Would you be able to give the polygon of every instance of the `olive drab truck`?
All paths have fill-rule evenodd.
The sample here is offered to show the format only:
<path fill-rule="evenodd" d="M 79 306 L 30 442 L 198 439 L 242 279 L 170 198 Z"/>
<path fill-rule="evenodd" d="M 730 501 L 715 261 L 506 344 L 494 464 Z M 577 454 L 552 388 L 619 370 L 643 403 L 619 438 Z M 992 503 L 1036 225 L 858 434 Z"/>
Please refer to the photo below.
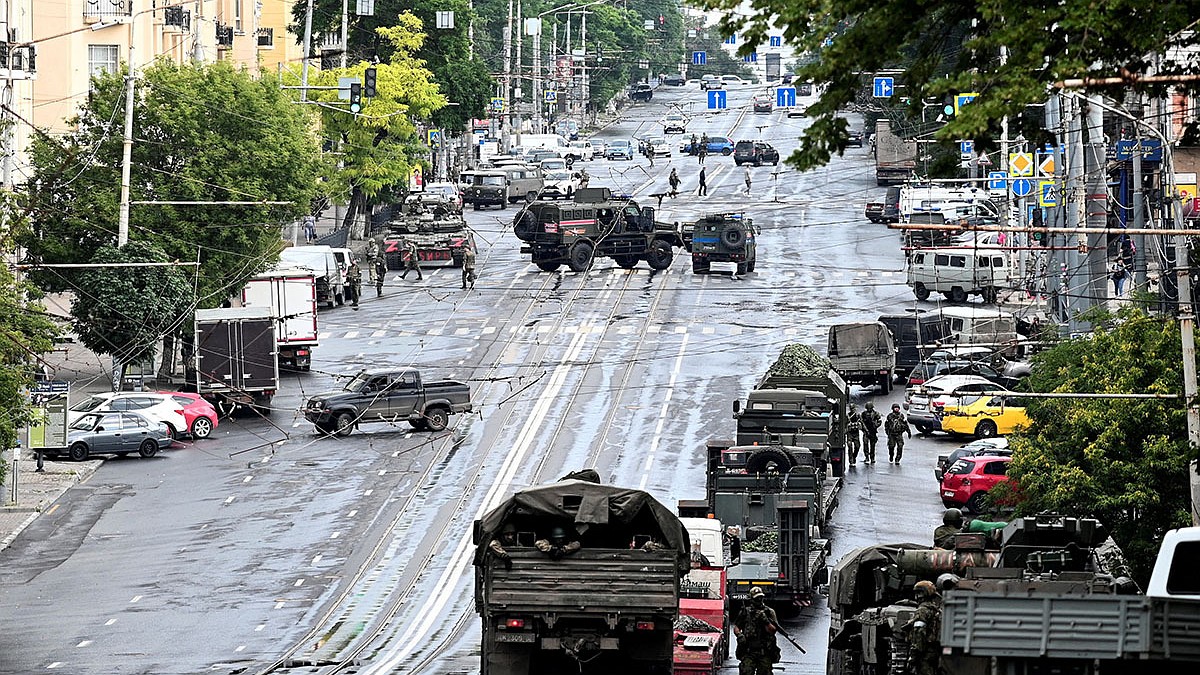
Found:
<path fill-rule="evenodd" d="M 916 169 L 918 150 L 916 141 L 903 139 L 894 133 L 888 120 L 877 120 L 873 140 L 875 159 L 877 185 L 883 186 L 902 183 L 912 177 Z"/>
<path fill-rule="evenodd" d="M 685 247 L 691 252 L 693 274 L 710 273 L 714 264 L 730 264 L 736 274 L 742 275 L 754 271 L 756 264 L 756 229 L 752 220 L 739 213 L 719 213 L 708 215 L 692 224 L 684 225 L 683 235 Z"/>
<path fill-rule="evenodd" d="M 674 248 L 685 246 L 680 228 L 674 225 L 656 222 L 654 208 L 641 206 L 629 199 L 612 195 L 608 188 L 582 188 L 577 191 L 573 202 L 565 203 L 538 201 L 521 210 L 513 221 L 514 234 L 523 242 L 521 253 L 531 255 L 532 262 L 543 271 L 555 271 L 565 263 L 572 271 L 581 272 L 589 268 L 596 257 L 611 257 L 621 268 L 632 269 L 644 260 L 653 270 L 664 270 L 673 262 Z"/>
<path fill-rule="evenodd" d="M 688 533 L 677 516 L 646 492 L 571 478 L 518 491 L 474 523 L 475 605 L 482 622 L 481 675 L 540 675 L 548 673 L 655 675 L 672 672 L 674 620 L 678 617 L 681 580 L 690 570 Z M 551 556 L 534 546 L 561 528 L 581 546 L 569 555 Z M 502 546 L 509 560 L 502 560 L 489 546 L 506 529 L 515 531 L 515 544 Z"/>
<path fill-rule="evenodd" d="M 849 384 L 857 384 L 865 386 L 877 386 L 881 395 L 890 393 L 895 376 L 897 354 L 892 334 L 886 325 L 880 322 L 860 322 L 862 323 L 839 324 L 829 327 L 827 354 L 834 370 Z"/>

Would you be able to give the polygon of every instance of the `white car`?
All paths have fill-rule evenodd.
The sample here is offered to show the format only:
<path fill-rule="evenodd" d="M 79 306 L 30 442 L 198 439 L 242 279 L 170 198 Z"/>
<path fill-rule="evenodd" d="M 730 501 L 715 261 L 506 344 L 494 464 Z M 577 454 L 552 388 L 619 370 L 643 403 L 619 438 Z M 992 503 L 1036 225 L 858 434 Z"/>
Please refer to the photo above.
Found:
<path fill-rule="evenodd" d="M 463 207 L 463 199 L 459 188 L 455 183 L 447 182 L 434 182 L 426 185 L 421 200 L 424 202 L 435 203 L 442 201 L 448 204 L 454 212 L 461 212 Z"/>
<path fill-rule="evenodd" d="M 593 161 L 597 152 L 591 141 L 585 140 L 570 141 L 570 148 L 568 151 L 569 155 L 573 157 L 578 161 Z"/>
<path fill-rule="evenodd" d="M 545 172 L 543 177 L 544 187 L 540 195 L 540 199 L 572 199 L 578 187 L 578 181 L 573 173 L 564 168 Z"/>
<path fill-rule="evenodd" d="M 665 116 L 662 121 L 664 133 L 669 134 L 674 132 L 681 133 L 686 133 L 687 119 L 684 115 L 676 113 L 672 113 Z"/>
<path fill-rule="evenodd" d="M 569 168 L 567 160 L 558 158 L 550 158 L 539 161 L 538 165 L 544 173 L 552 171 L 565 170 Z"/>
<path fill-rule="evenodd" d="M 720 80 L 726 85 L 739 85 L 747 84 L 751 83 L 736 75 L 721 75 Z"/>
<path fill-rule="evenodd" d="M 172 438 L 179 438 L 190 431 L 181 405 L 169 394 L 138 392 L 108 392 L 93 395 L 72 405 L 68 410 L 68 424 L 88 413 L 96 412 L 127 411 L 137 412 L 152 421 L 166 424 Z"/>
<path fill-rule="evenodd" d="M 656 137 L 646 138 L 645 142 L 649 153 L 653 153 L 654 157 L 663 156 L 672 156 L 672 148 L 669 142 L 662 138 Z"/>

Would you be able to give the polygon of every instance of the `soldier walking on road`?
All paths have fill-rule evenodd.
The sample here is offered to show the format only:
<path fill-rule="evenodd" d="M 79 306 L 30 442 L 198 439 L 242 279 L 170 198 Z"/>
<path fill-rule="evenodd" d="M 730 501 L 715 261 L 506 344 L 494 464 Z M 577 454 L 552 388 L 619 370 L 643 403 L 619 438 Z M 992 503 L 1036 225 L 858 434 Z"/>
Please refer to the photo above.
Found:
<path fill-rule="evenodd" d="M 381 297 L 387 269 L 385 260 L 382 257 L 377 259 L 375 266 L 375 284 L 377 292 L 377 297 Z"/>
<path fill-rule="evenodd" d="M 352 307 L 357 307 L 361 296 L 362 284 L 362 275 L 361 270 L 357 262 L 352 262 L 347 271 L 347 281 L 351 289 L 352 301 Z"/>
<path fill-rule="evenodd" d="M 405 269 L 399 278 L 404 279 L 411 270 L 417 272 L 417 281 L 423 280 L 423 275 L 419 264 L 417 247 L 414 241 L 410 240 L 406 240 L 404 245 L 405 257 Z"/>
<path fill-rule="evenodd" d="M 888 441 L 889 463 L 894 462 L 899 464 L 902 458 L 905 433 L 910 439 L 912 434 L 905 415 L 901 411 L 899 404 L 892 404 L 892 410 L 885 422 L 884 426 Z"/>
<path fill-rule="evenodd" d="M 955 535 L 961 532 L 963 524 L 963 515 L 961 510 L 956 508 L 950 508 L 945 510 L 943 517 L 943 525 L 936 528 L 933 534 L 933 547 L 950 550 L 954 549 L 954 543 Z"/>
<path fill-rule="evenodd" d="M 673 166 L 668 181 L 671 189 L 670 192 L 670 196 L 674 198 L 678 195 L 678 188 L 681 182 L 676 169 Z"/>
<path fill-rule="evenodd" d="M 901 630 L 907 637 L 909 645 L 908 672 L 914 675 L 939 675 L 941 671 L 939 662 L 942 650 L 940 643 L 940 629 L 942 613 L 942 598 L 931 581 L 918 581 L 914 587 L 914 593 L 918 602 L 917 608 L 912 618 Z"/>
<path fill-rule="evenodd" d="M 849 463 L 854 466 L 857 462 L 857 459 L 860 448 L 860 436 L 862 429 L 862 419 L 854 404 L 850 403 L 847 422 L 847 437 L 846 442 L 849 455 Z"/>
<path fill-rule="evenodd" d="M 476 278 L 475 270 L 476 260 L 476 254 L 473 246 L 469 245 L 464 248 L 462 263 L 462 290 L 467 289 L 469 284 L 472 288 Z"/>
<path fill-rule="evenodd" d="M 874 408 L 873 402 L 866 402 L 864 411 L 861 415 L 862 430 L 864 447 L 864 463 L 871 464 L 875 464 L 876 446 L 878 438 L 878 431 L 882 423 L 882 418 Z"/>
<path fill-rule="evenodd" d="M 707 196 L 708 192 L 707 190 L 706 175 L 706 168 L 702 167 L 699 173 L 699 181 L 698 196 Z"/>
<path fill-rule="evenodd" d="M 765 595 L 761 587 L 755 586 L 750 591 L 750 604 L 744 606 L 734 623 L 734 633 L 738 639 L 735 657 L 739 659 L 739 675 L 771 675 L 773 665 L 781 660 L 781 654 L 775 636 L 777 629 L 777 618 L 773 609 L 765 605 Z"/>
<path fill-rule="evenodd" d="M 745 193 L 748 198 L 751 194 L 751 185 L 752 181 L 751 172 L 748 165 L 744 167 L 744 171 Z"/>
<path fill-rule="evenodd" d="M 708 139 L 707 134 L 703 134 L 700 140 L 699 146 L 697 150 L 698 159 L 698 163 L 703 165 L 708 151 Z"/>
<path fill-rule="evenodd" d="M 365 253 L 366 263 L 368 271 L 368 278 L 369 282 L 374 283 L 375 269 L 379 256 L 379 246 L 375 237 L 372 236 L 368 238 Z"/>

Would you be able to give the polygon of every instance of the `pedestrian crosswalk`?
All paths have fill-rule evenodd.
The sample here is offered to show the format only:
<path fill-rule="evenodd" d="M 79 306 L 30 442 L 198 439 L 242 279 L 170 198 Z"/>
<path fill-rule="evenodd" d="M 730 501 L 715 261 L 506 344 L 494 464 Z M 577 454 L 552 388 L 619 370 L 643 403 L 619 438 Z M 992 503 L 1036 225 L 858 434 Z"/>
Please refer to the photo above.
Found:
<path fill-rule="evenodd" d="M 499 327 L 492 325 L 480 325 L 424 328 L 399 326 L 375 330 L 369 335 L 373 340 L 454 336 L 461 338 L 479 339 L 487 336 L 520 334 L 533 336 L 554 334 L 573 335 L 598 335 L 627 336 L 641 333 L 641 326 L 627 325 L 612 327 L 603 322 L 583 322 L 571 324 L 559 324 L 549 323 L 530 325 Z M 645 328 L 645 332 L 652 336 L 672 336 L 695 335 L 716 337 L 770 335 L 776 337 L 798 338 L 818 334 L 823 335 L 826 328 L 809 326 L 800 327 L 752 326 L 728 324 L 698 325 L 653 324 Z M 319 341 L 349 340 L 359 338 L 361 331 L 327 330 L 319 333 Z"/>

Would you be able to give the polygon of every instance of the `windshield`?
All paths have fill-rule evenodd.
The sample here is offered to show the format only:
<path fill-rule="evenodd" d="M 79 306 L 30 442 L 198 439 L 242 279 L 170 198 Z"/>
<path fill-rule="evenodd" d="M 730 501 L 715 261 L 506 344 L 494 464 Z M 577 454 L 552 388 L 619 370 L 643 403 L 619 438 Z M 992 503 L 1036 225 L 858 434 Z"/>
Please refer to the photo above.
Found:
<path fill-rule="evenodd" d="M 552 171 L 547 174 L 547 178 L 550 180 L 555 181 L 569 180 L 571 176 L 569 172 L 565 171 Z"/>
<path fill-rule="evenodd" d="M 98 414 L 88 414 L 82 416 L 69 425 L 69 429 L 80 431 L 89 431 L 94 429 L 98 424 L 102 416 Z"/>
<path fill-rule="evenodd" d="M 505 184 L 505 178 L 501 176 L 475 176 L 475 185 L 488 185 L 493 186 Z"/>
<path fill-rule="evenodd" d="M 627 147 L 631 144 L 627 141 L 623 141 L 617 140 L 619 141 L 614 141 L 610 143 L 610 147 Z"/>
<path fill-rule="evenodd" d="M 371 380 L 374 377 L 364 372 L 360 372 L 344 386 L 344 390 L 350 392 L 359 392 L 367 382 Z"/>
<path fill-rule="evenodd" d="M 70 408 L 75 412 L 89 412 L 97 409 L 109 401 L 104 397 L 93 396 L 78 403 Z"/>

